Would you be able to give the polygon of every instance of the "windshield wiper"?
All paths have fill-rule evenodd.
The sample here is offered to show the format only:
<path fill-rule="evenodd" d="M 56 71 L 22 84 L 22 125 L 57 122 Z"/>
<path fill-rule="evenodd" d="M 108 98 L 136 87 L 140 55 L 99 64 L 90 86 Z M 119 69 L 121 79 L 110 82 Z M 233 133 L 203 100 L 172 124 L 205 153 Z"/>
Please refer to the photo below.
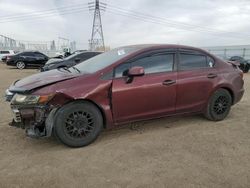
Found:
<path fill-rule="evenodd" d="M 82 72 L 77 68 L 73 66 L 70 68 L 72 68 L 80 73 Z"/>
<path fill-rule="evenodd" d="M 67 68 L 69 67 L 60 67 L 56 69 L 58 69 L 58 70 L 62 69 L 67 71 L 71 73 L 71 71 Z"/>

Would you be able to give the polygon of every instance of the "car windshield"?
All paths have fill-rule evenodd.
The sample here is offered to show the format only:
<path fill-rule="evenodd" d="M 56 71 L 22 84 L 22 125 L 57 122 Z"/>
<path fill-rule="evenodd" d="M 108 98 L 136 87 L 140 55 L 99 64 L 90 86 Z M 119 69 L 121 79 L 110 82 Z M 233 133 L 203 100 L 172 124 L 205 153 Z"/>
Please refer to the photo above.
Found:
<path fill-rule="evenodd" d="M 98 71 L 112 64 L 130 54 L 139 50 L 143 48 L 143 46 L 131 46 L 129 47 L 125 47 L 117 48 L 107 52 L 101 54 L 87 60 L 75 66 L 78 69 L 82 72 L 89 73 L 93 73 Z"/>

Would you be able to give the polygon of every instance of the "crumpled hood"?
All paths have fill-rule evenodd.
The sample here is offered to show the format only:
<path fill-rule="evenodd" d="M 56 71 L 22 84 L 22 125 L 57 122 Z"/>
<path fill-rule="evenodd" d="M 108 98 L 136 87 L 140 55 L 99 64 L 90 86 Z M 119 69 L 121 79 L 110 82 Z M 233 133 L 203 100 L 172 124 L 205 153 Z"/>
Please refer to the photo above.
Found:
<path fill-rule="evenodd" d="M 51 71 L 43 72 L 32 75 L 15 82 L 9 89 L 11 91 L 18 91 L 16 90 L 28 91 L 37 88 L 41 87 L 58 82 L 74 78 L 80 75 L 75 73 L 70 73 L 65 70 L 66 71 L 52 70 Z"/>
<path fill-rule="evenodd" d="M 64 59 L 52 58 L 50 59 L 46 62 L 46 65 L 54 63 L 62 62 L 63 60 Z"/>

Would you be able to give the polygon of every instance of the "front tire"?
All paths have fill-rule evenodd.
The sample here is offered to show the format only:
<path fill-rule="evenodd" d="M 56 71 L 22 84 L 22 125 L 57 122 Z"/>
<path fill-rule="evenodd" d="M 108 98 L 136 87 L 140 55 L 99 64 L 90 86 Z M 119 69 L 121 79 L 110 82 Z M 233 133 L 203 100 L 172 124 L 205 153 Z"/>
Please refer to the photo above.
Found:
<path fill-rule="evenodd" d="M 103 118 L 101 113 L 97 107 L 91 103 L 86 101 L 84 102 L 74 102 L 67 104 L 58 110 L 55 116 L 54 125 L 54 133 L 59 140 L 66 145 L 72 147 L 82 147 L 88 145 L 93 142 L 97 138 L 101 131 L 103 127 Z"/>
<path fill-rule="evenodd" d="M 232 103 L 232 99 L 231 95 L 227 90 L 223 89 L 218 89 L 218 90 L 214 92 L 214 94 L 210 97 L 206 110 L 205 114 L 204 114 L 207 119 L 214 121 L 220 121 L 226 118 L 230 111 Z"/>
<path fill-rule="evenodd" d="M 26 64 L 24 62 L 20 61 L 19 60 L 16 64 L 16 67 L 21 70 L 25 68 L 26 66 Z"/>

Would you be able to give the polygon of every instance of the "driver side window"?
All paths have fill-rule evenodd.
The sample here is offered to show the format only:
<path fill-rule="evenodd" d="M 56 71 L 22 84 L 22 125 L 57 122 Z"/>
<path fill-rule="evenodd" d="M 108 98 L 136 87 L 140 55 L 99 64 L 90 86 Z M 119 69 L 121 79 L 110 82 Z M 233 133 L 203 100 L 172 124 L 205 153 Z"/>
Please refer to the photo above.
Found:
<path fill-rule="evenodd" d="M 172 53 L 160 53 L 156 54 L 152 54 L 148 56 L 140 58 L 130 63 L 126 63 L 122 64 L 115 68 L 115 70 L 114 77 L 117 78 L 121 77 L 126 76 L 128 71 L 131 67 L 138 66 L 143 67 L 145 72 L 145 74 L 157 73 L 164 72 L 168 72 L 173 70 L 174 58 L 174 54 Z"/>

